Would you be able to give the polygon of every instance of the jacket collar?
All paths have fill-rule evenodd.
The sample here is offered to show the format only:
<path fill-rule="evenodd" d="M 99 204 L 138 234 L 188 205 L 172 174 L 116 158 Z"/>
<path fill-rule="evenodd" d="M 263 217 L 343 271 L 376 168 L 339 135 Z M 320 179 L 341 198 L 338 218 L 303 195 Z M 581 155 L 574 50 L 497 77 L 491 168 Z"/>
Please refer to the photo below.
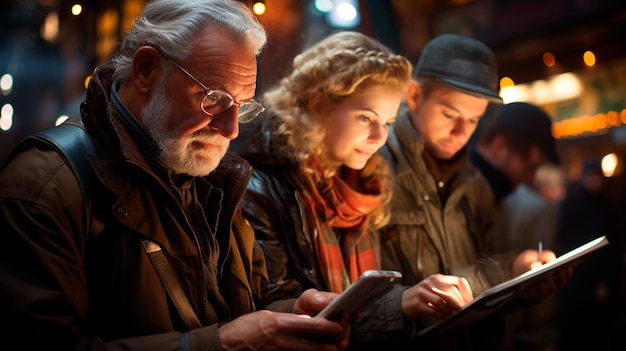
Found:
<path fill-rule="evenodd" d="M 394 155 L 402 155 L 401 157 L 397 157 L 393 160 L 398 162 L 396 171 L 398 176 L 405 174 L 409 174 L 415 171 L 422 173 L 428 172 L 421 157 L 424 145 L 422 136 L 414 126 L 411 120 L 409 109 L 404 106 L 399 113 L 397 122 L 393 124 L 390 130 L 387 145 Z"/>
<path fill-rule="evenodd" d="M 113 64 L 106 64 L 96 68 L 92 76 L 87 92 L 86 105 L 81 112 L 85 128 L 95 140 L 100 150 L 100 156 L 90 160 L 98 178 L 106 187 L 120 198 L 128 197 L 134 189 L 126 175 L 129 167 L 153 179 L 177 202 L 177 197 L 169 179 L 161 176 L 155 171 L 150 153 L 146 153 L 137 143 L 134 137 L 120 120 L 119 116 L 110 99 L 113 82 Z M 198 199 L 201 203 L 208 200 L 209 194 L 215 190 L 223 193 L 221 201 L 213 206 L 219 206 L 222 210 L 216 211 L 227 223 L 219 222 L 224 225 L 228 225 L 236 208 L 243 197 L 251 172 L 251 166 L 239 156 L 228 152 L 220 163 L 216 170 L 207 176 L 198 178 L 190 177 L 188 181 L 196 182 L 200 194 L 206 194 L 205 198 Z"/>
<path fill-rule="evenodd" d="M 487 160 L 483 158 L 475 147 L 471 147 L 470 150 L 470 160 L 473 165 L 480 170 L 484 177 L 487 181 L 494 195 L 496 203 L 498 203 L 505 197 L 513 191 L 513 187 L 509 178 L 502 172 L 490 164 Z"/>

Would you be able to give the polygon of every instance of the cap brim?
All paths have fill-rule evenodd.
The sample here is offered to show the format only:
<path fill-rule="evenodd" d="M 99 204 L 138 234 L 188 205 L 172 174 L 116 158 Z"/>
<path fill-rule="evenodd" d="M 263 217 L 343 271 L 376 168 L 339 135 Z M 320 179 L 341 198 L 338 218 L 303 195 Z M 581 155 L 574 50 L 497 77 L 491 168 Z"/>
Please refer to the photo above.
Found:
<path fill-rule="evenodd" d="M 437 77 L 439 81 L 453 89 L 460 91 L 469 95 L 475 96 L 486 99 L 492 102 L 499 103 L 503 103 L 502 98 L 495 92 L 480 86 L 475 85 L 447 78 Z"/>

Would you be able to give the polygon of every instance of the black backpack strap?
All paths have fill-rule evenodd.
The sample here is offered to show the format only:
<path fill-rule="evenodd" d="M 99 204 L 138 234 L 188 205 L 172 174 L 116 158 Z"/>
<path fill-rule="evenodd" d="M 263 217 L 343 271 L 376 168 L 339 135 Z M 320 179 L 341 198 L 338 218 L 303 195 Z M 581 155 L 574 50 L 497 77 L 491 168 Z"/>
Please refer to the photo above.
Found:
<path fill-rule="evenodd" d="M 45 145 L 56 150 L 70 168 L 75 175 L 84 201 L 84 220 L 85 236 L 89 231 L 91 201 L 93 192 L 92 181 L 95 176 L 88 163 L 86 158 L 88 154 L 97 155 L 98 151 L 92 139 L 85 131 L 80 116 L 76 116 L 59 125 L 36 133 L 28 136 L 21 140 L 13 149 L 3 164 L 0 170 L 4 168 L 8 163 L 20 153 L 29 147 Z"/>
<path fill-rule="evenodd" d="M 90 204 L 92 197 L 92 180 L 94 175 L 86 159 L 87 155 L 97 155 L 98 151 L 91 137 L 86 132 L 79 118 L 71 121 L 67 121 L 55 127 L 44 130 L 27 137 L 33 139 L 42 141 L 54 147 L 70 167 L 77 178 L 79 187 L 84 200 L 84 227 L 87 232 L 89 228 Z"/>
<path fill-rule="evenodd" d="M 94 143 L 81 125 L 70 122 L 66 122 L 55 127 L 37 133 L 30 137 L 44 139 L 53 145 L 65 159 L 75 173 L 78 179 L 80 188 L 86 199 L 90 198 L 88 195 L 91 189 L 88 185 L 93 174 L 86 160 L 87 154 L 97 155 L 98 153 Z"/>
<path fill-rule="evenodd" d="M 90 215 L 93 188 L 92 183 L 95 176 L 87 160 L 87 155 L 97 155 L 98 151 L 92 139 L 86 132 L 80 119 L 72 119 L 52 128 L 34 134 L 24 139 L 15 149 L 9 159 L 30 142 L 34 141 L 51 145 L 62 156 L 77 178 L 84 204 L 84 223 L 87 237 L 89 229 Z M 189 330 L 195 329 L 202 326 L 176 276 L 161 250 L 160 246 L 145 239 L 143 245 L 159 276 L 185 324 Z"/>

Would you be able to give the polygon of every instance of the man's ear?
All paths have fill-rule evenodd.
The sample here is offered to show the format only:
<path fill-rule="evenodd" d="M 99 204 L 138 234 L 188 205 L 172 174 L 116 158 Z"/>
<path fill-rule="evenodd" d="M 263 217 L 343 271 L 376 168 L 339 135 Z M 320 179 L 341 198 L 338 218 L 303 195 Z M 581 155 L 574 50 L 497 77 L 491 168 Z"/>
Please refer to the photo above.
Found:
<path fill-rule="evenodd" d="M 414 79 L 410 79 L 407 90 L 406 99 L 408 105 L 411 110 L 416 110 L 419 103 L 419 100 L 421 96 L 422 90 L 421 85 Z"/>
<path fill-rule="evenodd" d="M 161 63 L 161 57 L 156 49 L 150 46 L 143 46 L 136 50 L 135 54 L 133 55 L 132 70 L 132 82 L 137 92 L 148 95 L 151 89 L 158 81 L 162 72 Z"/>

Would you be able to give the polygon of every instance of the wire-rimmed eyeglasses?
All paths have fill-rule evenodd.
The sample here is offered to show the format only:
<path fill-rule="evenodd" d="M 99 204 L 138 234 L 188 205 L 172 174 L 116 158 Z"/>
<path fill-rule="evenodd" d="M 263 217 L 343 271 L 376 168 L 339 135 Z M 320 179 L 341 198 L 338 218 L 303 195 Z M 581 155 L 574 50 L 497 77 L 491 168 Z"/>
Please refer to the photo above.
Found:
<path fill-rule="evenodd" d="M 221 90 L 208 88 L 180 65 L 157 49 L 161 55 L 189 77 L 205 90 L 206 94 L 201 101 L 201 108 L 203 112 L 210 116 L 215 116 L 229 109 L 234 105 L 239 106 L 238 117 L 238 122 L 244 124 L 250 122 L 262 112 L 265 110 L 264 106 L 260 103 L 254 100 L 249 100 L 236 103 L 230 94 Z"/>

